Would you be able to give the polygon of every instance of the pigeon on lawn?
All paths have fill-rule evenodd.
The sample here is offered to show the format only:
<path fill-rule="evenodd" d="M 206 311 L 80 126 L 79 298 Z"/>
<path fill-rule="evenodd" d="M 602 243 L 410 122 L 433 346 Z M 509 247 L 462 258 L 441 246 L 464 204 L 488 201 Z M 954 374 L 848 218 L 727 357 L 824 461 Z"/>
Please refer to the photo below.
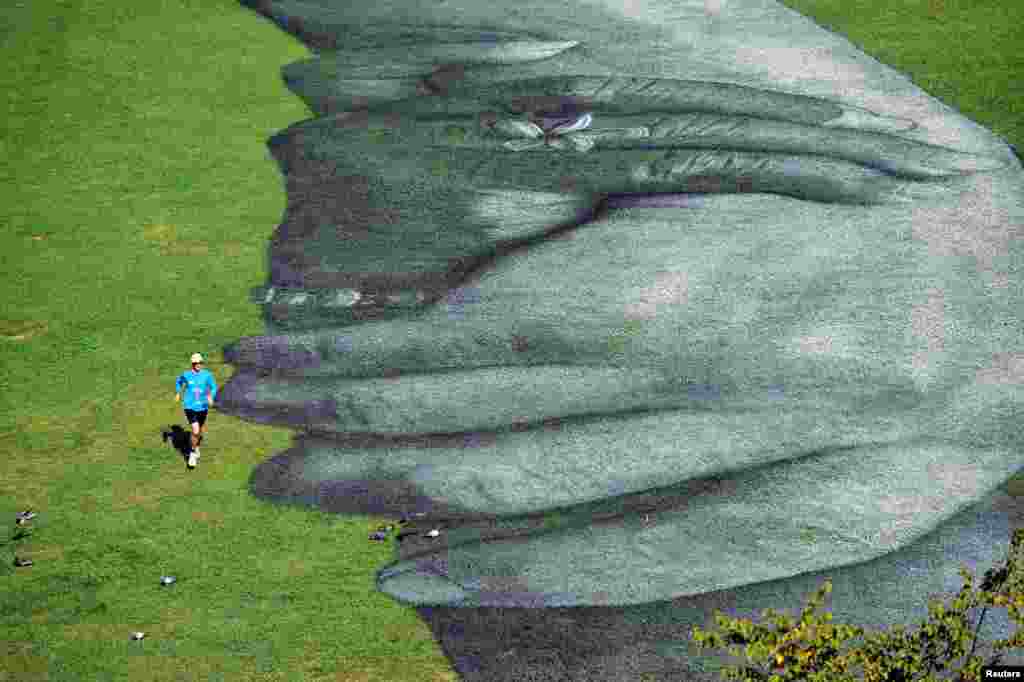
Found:
<path fill-rule="evenodd" d="M 16 525 L 22 525 L 35 518 L 37 515 L 36 513 L 30 510 L 25 510 L 27 511 L 19 512 L 16 516 Z"/>
<path fill-rule="evenodd" d="M 16 557 L 14 560 L 14 565 L 17 567 L 25 567 L 32 566 L 34 562 L 30 559 L 20 558 Z"/>

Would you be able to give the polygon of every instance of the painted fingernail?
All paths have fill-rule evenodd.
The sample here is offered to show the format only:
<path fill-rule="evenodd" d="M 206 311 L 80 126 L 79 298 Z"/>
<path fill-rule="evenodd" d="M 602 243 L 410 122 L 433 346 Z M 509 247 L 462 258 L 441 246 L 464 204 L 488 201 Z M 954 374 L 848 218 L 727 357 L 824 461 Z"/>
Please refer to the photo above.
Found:
<path fill-rule="evenodd" d="M 925 173 L 941 176 L 996 170 L 1007 165 L 1002 161 L 986 156 L 943 149 L 935 150 L 933 149 L 919 155 L 915 155 L 917 159 L 907 159 Z"/>
<path fill-rule="evenodd" d="M 417 95 L 422 78 L 415 78 L 371 79 L 338 79 L 331 85 L 337 93 L 337 100 L 349 108 L 353 108 L 409 98 Z"/>
<path fill-rule="evenodd" d="M 884 132 L 889 133 L 904 132 L 914 129 L 917 125 L 913 120 L 876 114 L 865 109 L 850 107 L 844 107 L 843 115 L 821 124 L 826 127 L 836 127 L 849 128 L 874 132 Z"/>
<path fill-rule="evenodd" d="M 390 571 L 385 575 L 384 570 L 379 574 L 378 589 L 402 602 L 420 604 L 431 604 L 447 606 L 457 604 L 468 598 L 468 593 L 456 583 L 448 579 L 436 571 L 419 567 L 411 570 L 403 566 L 404 570 Z"/>
<path fill-rule="evenodd" d="M 412 59 L 421 62 L 446 63 L 450 62 L 471 63 L 490 63 L 499 64 L 536 61 L 547 59 L 578 45 L 578 41 L 510 41 L 508 42 L 448 44 L 428 47 L 412 53 Z"/>
<path fill-rule="evenodd" d="M 960 154 L 955 156 L 948 156 L 941 153 L 931 164 L 935 167 L 961 173 L 970 173 L 997 170 L 1007 165 L 1002 161 L 987 156 Z"/>

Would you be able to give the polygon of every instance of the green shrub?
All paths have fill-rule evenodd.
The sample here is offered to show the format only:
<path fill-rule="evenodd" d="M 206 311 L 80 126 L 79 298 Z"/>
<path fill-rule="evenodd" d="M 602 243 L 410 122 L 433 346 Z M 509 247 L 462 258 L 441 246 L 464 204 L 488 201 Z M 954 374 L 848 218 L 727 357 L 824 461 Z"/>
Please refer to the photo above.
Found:
<path fill-rule="evenodd" d="M 986 664 L 975 654 L 978 633 L 989 607 L 1005 607 L 1018 625 L 1024 624 L 1024 528 L 1014 532 L 1006 563 L 1000 568 L 987 571 L 978 592 L 972 591 L 973 577 L 964 567 L 959 571 L 965 583 L 950 609 L 937 599 L 929 604 L 930 618 L 911 634 L 905 634 L 903 626 L 896 626 L 888 633 L 866 634 L 862 628 L 832 624 L 830 612 L 818 617 L 814 613 L 832 587 L 829 580 L 812 596 L 797 625 L 786 615 L 767 609 L 762 616 L 775 624 L 775 630 L 744 619 L 731 619 L 716 610 L 715 621 L 724 632 L 711 634 L 694 626 L 693 637 L 699 648 L 729 648 L 731 655 L 739 657 L 743 652 L 751 663 L 766 662 L 764 668 L 741 666 L 723 670 L 722 678 L 747 682 L 912 682 L 939 682 L 934 673 L 949 669 L 958 674 L 958 682 L 980 681 L 981 666 L 998 664 L 1007 648 L 1024 648 L 1024 634 L 1019 627 L 1010 639 L 996 641 L 991 645 L 996 653 Z M 862 636 L 867 640 L 864 646 L 841 652 L 839 647 L 849 639 Z M 979 606 L 984 606 L 972 633 L 966 611 Z M 951 665 L 960 658 L 967 658 L 958 670 L 952 670 Z M 856 678 L 851 671 L 860 668 L 861 676 Z"/>

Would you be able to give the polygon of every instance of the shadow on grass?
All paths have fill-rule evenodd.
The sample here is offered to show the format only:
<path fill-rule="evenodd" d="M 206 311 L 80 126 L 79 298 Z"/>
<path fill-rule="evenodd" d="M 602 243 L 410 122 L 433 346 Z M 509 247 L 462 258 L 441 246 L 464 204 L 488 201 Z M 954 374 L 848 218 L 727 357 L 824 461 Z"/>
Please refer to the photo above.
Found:
<path fill-rule="evenodd" d="M 162 433 L 162 438 L 164 443 L 170 442 L 172 447 L 181 454 L 183 461 L 187 462 L 189 454 L 191 453 L 191 433 L 179 425 L 175 424 L 167 427 Z"/>

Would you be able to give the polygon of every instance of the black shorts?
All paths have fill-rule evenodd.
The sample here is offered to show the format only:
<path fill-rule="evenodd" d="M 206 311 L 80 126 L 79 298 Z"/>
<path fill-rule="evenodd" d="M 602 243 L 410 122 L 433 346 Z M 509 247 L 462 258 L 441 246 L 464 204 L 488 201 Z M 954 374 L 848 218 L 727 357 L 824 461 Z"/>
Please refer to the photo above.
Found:
<path fill-rule="evenodd" d="M 198 422 L 201 426 L 205 424 L 206 418 L 209 410 L 197 411 L 186 409 L 184 409 L 185 415 L 188 422 L 190 424 Z"/>

